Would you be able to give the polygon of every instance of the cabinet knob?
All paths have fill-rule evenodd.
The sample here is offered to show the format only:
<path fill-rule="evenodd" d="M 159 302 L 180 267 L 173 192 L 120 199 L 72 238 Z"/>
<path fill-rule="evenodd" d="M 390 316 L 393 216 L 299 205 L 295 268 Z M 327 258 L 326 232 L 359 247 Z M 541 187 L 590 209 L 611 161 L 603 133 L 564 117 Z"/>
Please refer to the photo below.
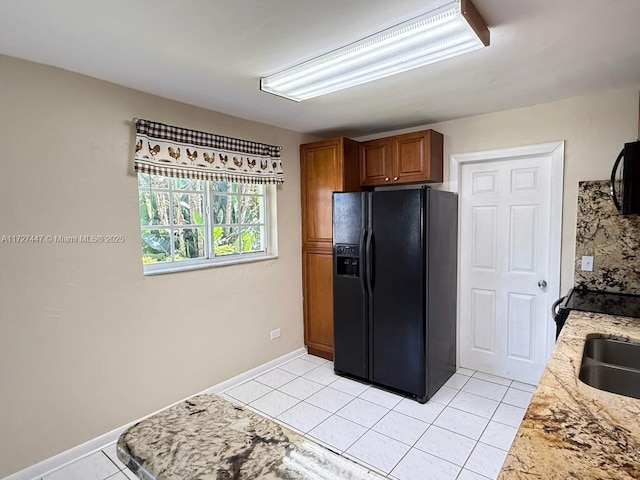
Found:
<path fill-rule="evenodd" d="M 389 177 L 385 177 L 385 182 L 388 182 L 390 180 Z"/>
<path fill-rule="evenodd" d="M 396 176 L 392 179 L 395 181 L 399 180 L 398 179 L 398 176 Z"/>

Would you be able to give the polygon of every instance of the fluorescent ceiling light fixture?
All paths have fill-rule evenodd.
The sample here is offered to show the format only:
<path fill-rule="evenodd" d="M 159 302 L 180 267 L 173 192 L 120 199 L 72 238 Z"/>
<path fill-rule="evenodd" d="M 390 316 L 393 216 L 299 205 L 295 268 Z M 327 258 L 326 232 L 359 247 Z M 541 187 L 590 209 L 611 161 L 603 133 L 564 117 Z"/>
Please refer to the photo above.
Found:
<path fill-rule="evenodd" d="M 476 50 L 489 45 L 490 34 L 485 22 L 469 0 L 454 0 L 441 7 L 346 46 L 275 74 L 261 78 L 261 90 L 296 101 L 301 101 L 365 83 Z"/>

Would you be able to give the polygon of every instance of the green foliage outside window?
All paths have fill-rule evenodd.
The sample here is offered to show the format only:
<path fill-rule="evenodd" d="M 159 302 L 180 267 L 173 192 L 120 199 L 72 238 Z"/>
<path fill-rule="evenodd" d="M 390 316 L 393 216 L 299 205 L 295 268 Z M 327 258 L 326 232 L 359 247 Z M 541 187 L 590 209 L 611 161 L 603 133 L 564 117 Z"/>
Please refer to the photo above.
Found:
<path fill-rule="evenodd" d="M 139 204 L 143 263 L 150 264 L 195 259 L 204 259 L 209 257 L 207 242 L 211 244 L 212 256 L 228 256 L 265 251 L 265 199 L 264 186 L 243 184 L 223 181 L 209 182 L 200 180 L 168 178 L 139 173 Z M 207 215 L 207 201 L 210 206 L 211 215 Z M 207 227 L 211 233 L 207 241 Z"/>

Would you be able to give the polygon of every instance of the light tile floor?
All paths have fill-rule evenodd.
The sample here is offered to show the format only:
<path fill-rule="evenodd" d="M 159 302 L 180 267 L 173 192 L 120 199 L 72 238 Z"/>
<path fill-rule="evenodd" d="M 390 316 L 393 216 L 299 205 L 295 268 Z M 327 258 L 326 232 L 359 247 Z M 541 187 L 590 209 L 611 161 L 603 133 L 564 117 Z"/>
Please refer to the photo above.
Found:
<path fill-rule="evenodd" d="M 496 478 L 532 395 L 534 386 L 467 369 L 460 368 L 438 392 L 424 405 L 398 395 L 333 374 L 333 363 L 311 355 L 304 355 L 228 390 L 222 394 L 226 398 L 274 420 L 328 448 L 392 479 L 405 480 L 483 480 Z M 42 480 L 124 480 L 137 478 L 116 458 L 115 443 L 46 476 Z"/>

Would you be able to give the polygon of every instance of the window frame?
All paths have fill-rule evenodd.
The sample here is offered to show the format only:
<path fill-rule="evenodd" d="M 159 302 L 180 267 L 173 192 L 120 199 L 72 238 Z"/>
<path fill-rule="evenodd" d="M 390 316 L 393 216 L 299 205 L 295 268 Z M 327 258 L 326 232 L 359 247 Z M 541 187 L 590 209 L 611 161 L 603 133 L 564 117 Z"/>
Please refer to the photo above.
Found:
<path fill-rule="evenodd" d="M 175 178 L 161 175 L 143 174 L 152 177 L 161 177 L 169 180 L 169 188 L 154 188 L 150 185 L 148 189 L 140 185 L 140 176 L 144 173 L 138 173 L 137 177 L 138 187 L 138 203 L 142 190 L 167 192 L 169 196 L 169 219 L 170 225 L 141 225 L 139 216 L 140 238 L 142 248 L 142 231 L 147 230 L 175 230 L 187 228 L 204 228 L 204 248 L 207 256 L 203 258 L 165 261 L 146 264 L 142 262 L 143 254 L 141 249 L 140 258 L 145 276 L 238 264 L 277 259 L 277 236 L 276 185 L 263 184 L 264 194 L 245 194 L 249 196 L 259 196 L 263 198 L 263 223 L 254 224 L 265 229 L 262 241 L 265 249 L 257 252 L 247 252 L 243 253 L 240 244 L 240 253 L 215 256 L 213 229 L 216 225 L 213 216 L 213 199 L 215 194 L 220 194 L 230 197 L 237 196 L 240 207 L 242 193 L 229 191 L 225 192 L 218 192 L 213 188 L 215 180 L 202 180 L 203 188 L 201 192 L 190 189 L 183 190 L 175 188 L 173 182 Z M 174 197 L 176 193 L 198 194 L 203 196 L 204 225 L 197 225 L 177 226 L 173 224 L 174 207 Z M 239 227 L 239 235 L 243 227 L 254 225 L 242 223 L 241 211 L 238 207 L 238 217 L 236 224 L 219 224 L 226 226 L 230 225 Z M 175 244 L 171 241 L 171 256 L 175 257 Z M 230 184 L 236 184 L 240 185 L 246 183 L 229 181 Z"/>

